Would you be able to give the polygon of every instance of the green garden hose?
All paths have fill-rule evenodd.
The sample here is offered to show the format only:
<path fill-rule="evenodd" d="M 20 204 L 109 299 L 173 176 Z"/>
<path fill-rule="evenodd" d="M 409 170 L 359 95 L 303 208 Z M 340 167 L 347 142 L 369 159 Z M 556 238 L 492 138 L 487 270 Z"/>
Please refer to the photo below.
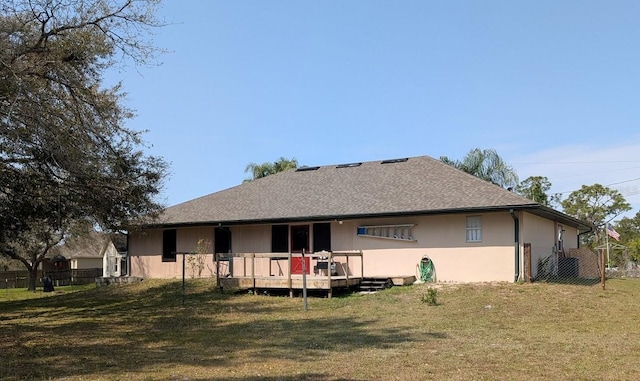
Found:
<path fill-rule="evenodd" d="M 427 256 L 419 262 L 418 267 L 418 271 L 420 280 L 424 282 L 431 282 L 434 274 L 434 269 L 433 262 Z"/>

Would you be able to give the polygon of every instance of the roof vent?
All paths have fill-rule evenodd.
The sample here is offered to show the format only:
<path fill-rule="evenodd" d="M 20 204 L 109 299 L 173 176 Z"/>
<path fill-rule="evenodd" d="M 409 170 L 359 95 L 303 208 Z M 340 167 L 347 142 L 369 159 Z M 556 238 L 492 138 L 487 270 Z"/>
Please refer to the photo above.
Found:
<path fill-rule="evenodd" d="M 360 162 L 358 163 L 353 163 L 337 165 L 336 168 L 346 168 L 357 167 L 363 164 Z"/>
<path fill-rule="evenodd" d="M 401 159 L 397 159 L 385 160 L 380 163 L 382 164 L 386 164 L 397 163 L 404 162 L 408 161 L 408 158 L 399 158 Z"/>
<path fill-rule="evenodd" d="M 296 172 L 299 172 L 312 171 L 316 170 L 320 168 L 319 166 L 314 166 L 316 167 L 301 167 L 296 169 Z"/>

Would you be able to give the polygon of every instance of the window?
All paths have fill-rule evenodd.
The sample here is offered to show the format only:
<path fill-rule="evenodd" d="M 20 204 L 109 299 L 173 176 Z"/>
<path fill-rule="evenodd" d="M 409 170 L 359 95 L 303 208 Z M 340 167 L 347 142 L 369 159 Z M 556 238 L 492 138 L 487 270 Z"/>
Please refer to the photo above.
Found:
<path fill-rule="evenodd" d="M 466 218 L 466 242 L 482 242 L 482 221 L 480 216 L 470 216 Z"/>
<path fill-rule="evenodd" d="M 313 252 L 327 251 L 331 251 L 331 244 L 330 223 L 314 223 L 313 226 Z"/>
<path fill-rule="evenodd" d="M 291 226 L 291 253 L 300 253 L 304 250 L 307 254 L 309 251 L 309 225 L 297 225 L 295 226 Z"/>
<path fill-rule="evenodd" d="M 216 227 L 214 230 L 214 253 L 231 253 L 231 233 L 230 228 L 226 227 Z M 228 260 L 228 257 L 224 257 L 224 260 Z"/>
<path fill-rule="evenodd" d="M 380 163 L 382 164 L 388 164 L 399 163 L 408 161 L 408 158 L 399 158 L 401 159 L 397 159 L 385 160 Z"/>
<path fill-rule="evenodd" d="M 289 234 L 288 236 L 289 229 L 289 225 L 272 225 L 272 236 L 271 251 L 274 253 L 289 253 Z"/>
<path fill-rule="evenodd" d="M 412 235 L 412 228 L 416 225 L 412 224 L 397 224 L 395 225 L 381 225 L 359 226 L 357 229 L 357 235 L 360 236 L 400 240 L 411 241 L 415 241 Z"/>
<path fill-rule="evenodd" d="M 563 239 L 564 231 L 565 231 L 562 226 L 563 225 L 558 225 L 558 235 L 557 240 L 558 238 L 557 247 L 557 248 L 559 252 L 563 252 L 564 248 L 563 247 Z"/>
<path fill-rule="evenodd" d="M 315 167 L 301 167 L 296 169 L 296 172 L 300 172 L 313 171 L 317 170 L 321 167 L 317 166 L 313 166 Z"/>
<path fill-rule="evenodd" d="M 163 231 L 163 241 L 162 262 L 176 262 L 176 248 L 177 240 L 176 229 L 169 229 Z"/>
<path fill-rule="evenodd" d="M 360 166 L 363 164 L 360 162 L 356 163 L 353 163 L 337 165 L 336 168 L 340 169 L 341 168 L 351 168 Z"/>

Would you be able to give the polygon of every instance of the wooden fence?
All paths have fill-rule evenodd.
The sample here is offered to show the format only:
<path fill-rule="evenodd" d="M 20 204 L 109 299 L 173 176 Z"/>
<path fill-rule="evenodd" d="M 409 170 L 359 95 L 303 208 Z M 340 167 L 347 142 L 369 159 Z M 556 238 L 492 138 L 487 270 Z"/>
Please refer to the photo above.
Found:
<path fill-rule="evenodd" d="M 78 285 L 94 283 L 96 278 L 102 276 L 103 272 L 102 268 L 93 268 L 89 269 L 71 269 L 51 271 L 44 272 L 39 269 L 36 283 L 36 287 L 43 287 L 43 277 L 48 276 L 52 281 L 54 286 Z M 11 288 L 28 288 L 28 271 L 24 270 L 16 271 L 4 271 L 0 272 L 0 289 Z"/>

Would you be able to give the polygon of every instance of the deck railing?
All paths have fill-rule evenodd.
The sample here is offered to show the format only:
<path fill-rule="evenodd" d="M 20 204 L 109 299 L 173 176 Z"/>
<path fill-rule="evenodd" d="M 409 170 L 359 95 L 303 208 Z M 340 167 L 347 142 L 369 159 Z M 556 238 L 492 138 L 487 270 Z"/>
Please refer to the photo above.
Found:
<path fill-rule="evenodd" d="M 215 253 L 215 260 L 217 279 L 217 286 L 222 289 L 223 278 L 227 278 L 249 280 L 249 287 L 256 289 L 258 280 L 270 279 L 286 279 L 285 286 L 293 295 L 294 281 L 302 277 L 302 267 L 304 263 L 305 273 L 312 280 L 325 279 L 330 295 L 332 287 L 332 279 L 346 279 L 345 285 L 350 285 L 350 279 L 363 277 L 364 267 L 362 251 L 327 251 L 308 253 Z M 272 288 L 281 288 L 274 282 Z M 274 262 L 277 267 L 274 272 Z M 360 259 L 354 261 L 354 257 Z"/>

